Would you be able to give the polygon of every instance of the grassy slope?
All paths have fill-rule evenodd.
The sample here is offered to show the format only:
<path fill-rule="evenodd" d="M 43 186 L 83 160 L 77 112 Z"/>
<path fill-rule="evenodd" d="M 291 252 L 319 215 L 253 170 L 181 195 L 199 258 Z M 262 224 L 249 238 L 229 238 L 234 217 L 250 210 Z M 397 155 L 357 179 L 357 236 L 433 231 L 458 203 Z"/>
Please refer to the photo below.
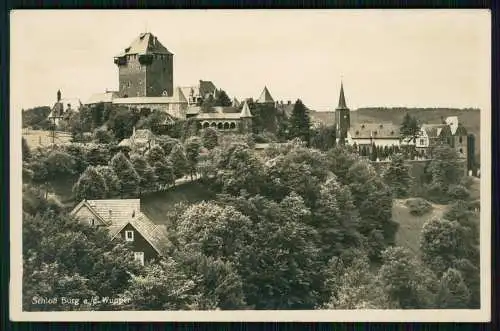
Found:
<path fill-rule="evenodd" d="M 141 198 L 141 208 L 144 213 L 156 223 L 160 224 L 164 222 L 164 217 L 169 210 L 176 204 L 180 202 L 193 203 L 199 202 L 205 200 L 205 201 L 213 199 L 213 195 L 203 186 L 196 182 L 192 182 L 177 186 L 166 191 L 150 194 Z"/>
<path fill-rule="evenodd" d="M 52 135 L 51 131 L 33 130 L 23 131 L 23 137 L 27 140 L 28 146 L 32 149 L 34 148 L 48 146 L 52 144 Z M 67 133 L 56 132 L 55 143 L 68 143 L 71 139 L 71 135 Z"/>
<path fill-rule="evenodd" d="M 408 209 L 405 205 L 405 200 L 395 200 L 393 207 L 393 219 L 400 224 L 400 226 L 396 235 L 396 244 L 407 248 L 417 255 L 419 251 L 419 243 L 421 230 L 423 225 L 426 221 L 436 217 L 441 217 L 449 207 L 446 205 L 441 205 L 433 204 L 433 211 L 427 214 L 420 216 L 414 216 L 409 213 Z M 473 178 L 474 181 L 470 188 L 472 199 L 479 199 L 479 179 Z M 478 223 L 479 221 L 479 214 L 478 216 Z"/>

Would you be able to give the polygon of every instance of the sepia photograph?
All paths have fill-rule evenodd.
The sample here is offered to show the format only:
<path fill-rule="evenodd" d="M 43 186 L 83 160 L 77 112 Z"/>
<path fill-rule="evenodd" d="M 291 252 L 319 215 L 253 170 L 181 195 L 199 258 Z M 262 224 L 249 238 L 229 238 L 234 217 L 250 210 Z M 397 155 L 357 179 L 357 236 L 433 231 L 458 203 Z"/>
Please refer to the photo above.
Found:
<path fill-rule="evenodd" d="M 488 10 L 14 10 L 10 16 L 11 269 L 10 290 L 10 318 L 21 321 L 486 321 L 490 320 L 491 280 L 491 18 Z"/>

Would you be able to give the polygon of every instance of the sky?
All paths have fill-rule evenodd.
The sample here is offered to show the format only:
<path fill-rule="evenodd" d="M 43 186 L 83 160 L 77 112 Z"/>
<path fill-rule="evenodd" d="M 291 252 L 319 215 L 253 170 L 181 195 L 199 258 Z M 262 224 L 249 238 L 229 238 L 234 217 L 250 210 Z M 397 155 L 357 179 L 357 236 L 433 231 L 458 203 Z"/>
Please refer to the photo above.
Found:
<path fill-rule="evenodd" d="M 208 10 L 70 10 L 19 10 L 11 12 L 11 110 L 45 105 L 50 106 L 55 102 L 57 89 L 61 90 L 63 98 L 79 98 L 83 103 L 94 93 L 118 89 L 118 70 L 112 58 L 121 52 L 142 32 L 152 32 L 174 55 L 174 86 L 195 85 L 200 79 L 213 81 L 215 85 L 238 99 L 249 97 L 258 98 L 265 85 L 275 100 L 294 101 L 299 98 L 310 108 L 321 111 L 334 110 L 338 102 L 340 85 L 343 81 L 348 106 L 352 109 L 363 107 L 475 107 L 489 110 L 491 87 L 490 12 L 485 10 Z"/>

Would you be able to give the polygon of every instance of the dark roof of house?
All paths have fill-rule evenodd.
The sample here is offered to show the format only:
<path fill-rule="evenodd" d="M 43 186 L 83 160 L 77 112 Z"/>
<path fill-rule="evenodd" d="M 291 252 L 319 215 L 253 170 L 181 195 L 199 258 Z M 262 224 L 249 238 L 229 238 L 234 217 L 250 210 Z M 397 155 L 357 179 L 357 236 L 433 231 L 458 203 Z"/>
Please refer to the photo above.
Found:
<path fill-rule="evenodd" d="M 147 32 L 149 33 L 142 33 L 131 43 L 129 47 L 125 48 L 124 52 L 120 53 L 117 57 L 134 54 L 142 55 L 149 54 L 162 54 L 173 55 L 165 46 L 163 46 L 154 34 Z"/>
<path fill-rule="evenodd" d="M 200 95 L 204 97 L 207 94 L 211 94 L 217 89 L 212 81 L 206 81 L 200 80 L 199 83 L 199 91 Z"/>
<path fill-rule="evenodd" d="M 422 127 L 423 131 L 424 129 L 426 133 L 429 138 L 437 138 L 444 135 L 452 135 L 451 129 L 449 125 L 445 124 L 426 124 L 422 125 Z"/>
<path fill-rule="evenodd" d="M 267 87 L 264 87 L 264 88 L 260 96 L 256 102 L 259 103 L 274 103 L 274 101 Z"/>
<path fill-rule="evenodd" d="M 81 207 L 85 206 L 106 225 L 112 240 L 123 230 L 128 223 L 134 227 L 151 245 L 159 254 L 164 254 L 165 247 L 168 240 L 165 226 L 155 224 L 145 215 L 140 210 L 140 199 L 104 199 L 102 200 L 84 200 L 77 205 L 71 213 L 76 214 Z"/>
<path fill-rule="evenodd" d="M 352 139 L 365 139 L 369 138 L 384 139 L 397 139 L 400 137 L 399 126 L 392 123 L 357 123 L 353 125 L 352 124 L 349 130 Z"/>

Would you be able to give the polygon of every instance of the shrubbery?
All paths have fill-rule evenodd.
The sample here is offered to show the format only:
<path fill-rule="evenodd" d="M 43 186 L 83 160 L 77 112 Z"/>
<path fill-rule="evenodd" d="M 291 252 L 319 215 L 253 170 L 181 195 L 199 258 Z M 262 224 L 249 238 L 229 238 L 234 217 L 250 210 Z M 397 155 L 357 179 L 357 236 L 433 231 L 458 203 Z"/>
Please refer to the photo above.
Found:
<path fill-rule="evenodd" d="M 433 207 L 431 203 L 426 200 L 422 198 L 411 198 L 406 201 L 405 205 L 409 208 L 410 214 L 414 215 L 415 216 L 421 216 L 426 214 L 432 211 Z"/>

